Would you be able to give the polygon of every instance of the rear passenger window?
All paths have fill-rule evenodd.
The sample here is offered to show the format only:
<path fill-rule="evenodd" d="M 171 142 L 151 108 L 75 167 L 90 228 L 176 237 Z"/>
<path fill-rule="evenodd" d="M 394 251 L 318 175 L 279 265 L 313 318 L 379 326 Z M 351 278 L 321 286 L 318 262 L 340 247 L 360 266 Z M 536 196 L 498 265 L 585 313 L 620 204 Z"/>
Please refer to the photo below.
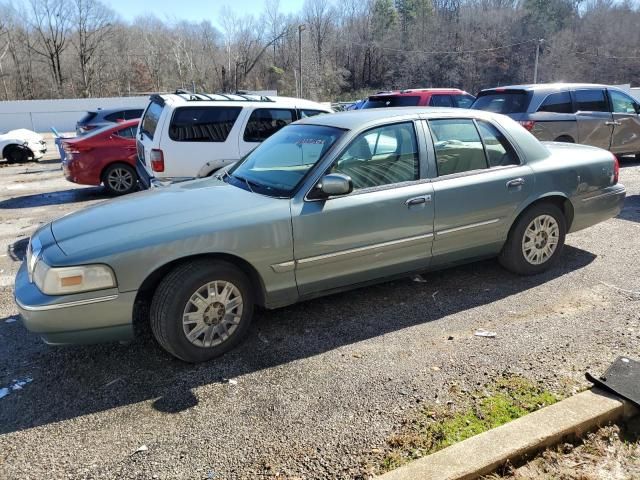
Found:
<path fill-rule="evenodd" d="M 137 110 L 132 110 L 126 111 L 124 112 L 126 121 L 127 120 L 141 118 L 143 110 L 141 109 L 135 109 Z"/>
<path fill-rule="evenodd" d="M 252 112 L 244 132 L 244 141 L 249 142 L 261 142 L 285 126 L 294 121 L 294 111 L 282 109 L 257 109 Z"/>
<path fill-rule="evenodd" d="M 608 104 L 607 103 L 604 90 L 600 89 L 586 89 L 582 90 L 576 90 L 575 93 L 578 111 L 586 111 L 609 112 Z"/>
<path fill-rule="evenodd" d="M 538 112 L 567 113 L 573 113 L 572 100 L 569 92 L 559 92 L 548 95 L 541 105 L 538 109 Z"/>
<path fill-rule="evenodd" d="M 430 99 L 429 106 L 440 107 L 452 107 L 453 105 L 451 97 L 448 95 L 434 95 L 436 94 L 432 95 Z"/>
<path fill-rule="evenodd" d="M 480 134 L 485 147 L 486 154 L 488 159 L 489 167 L 496 167 L 521 164 L 512 146 L 500 131 L 496 127 L 489 123 L 478 119 L 477 123 Z"/>
<path fill-rule="evenodd" d="M 307 118 L 326 113 L 327 112 L 316 110 L 302 109 L 304 110 L 299 110 L 300 118 Z"/>
<path fill-rule="evenodd" d="M 476 98 L 470 95 L 454 95 L 453 97 L 455 104 L 456 107 L 461 108 L 470 108 L 473 103 L 475 99 Z"/>
<path fill-rule="evenodd" d="M 188 142 L 224 142 L 227 138 L 241 110 L 241 107 L 184 107 L 175 110 L 169 129 L 169 136 L 173 141 Z"/>
<path fill-rule="evenodd" d="M 429 121 L 436 156 L 438 175 L 440 176 L 487 168 L 487 164 L 482 141 L 472 119 L 442 119 Z"/>
<path fill-rule="evenodd" d="M 127 128 L 119 130 L 116 133 L 117 136 L 124 138 L 134 138 L 136 134 L 136 128 L 134 127 L 127 127 Z"/>
<path fill-rule="evenodd" d="M 110 122 L 116 122 L 119 120 L 124 120 L 125 116 L 123 111 L 118 111 L 105 116 L 105 120 L 109 121 Z"/>

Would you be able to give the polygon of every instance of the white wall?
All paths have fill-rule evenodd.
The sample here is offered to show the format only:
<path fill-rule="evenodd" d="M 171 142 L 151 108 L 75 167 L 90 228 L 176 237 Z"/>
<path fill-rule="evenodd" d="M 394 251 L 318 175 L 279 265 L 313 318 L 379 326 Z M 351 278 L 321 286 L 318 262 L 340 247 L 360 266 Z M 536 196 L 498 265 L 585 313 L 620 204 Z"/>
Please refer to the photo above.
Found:
<path fill-rule="evenodd" d="M 41 133 L 50 131 L 50 127 L 54 127 L 60 132 L 73 132 L 77 121 L 88 111 L 100 108 L 106 109 L 124 107 L 132 107 L 145 108 L 149 100 L 149 96 L 141 96 L 137 97 L 125 97 L 103 98 L 72 99 L 36 100 L 12 101 L 0 101 L 0 131 L 6 131 L 19 128 L 26 128 Z"/>

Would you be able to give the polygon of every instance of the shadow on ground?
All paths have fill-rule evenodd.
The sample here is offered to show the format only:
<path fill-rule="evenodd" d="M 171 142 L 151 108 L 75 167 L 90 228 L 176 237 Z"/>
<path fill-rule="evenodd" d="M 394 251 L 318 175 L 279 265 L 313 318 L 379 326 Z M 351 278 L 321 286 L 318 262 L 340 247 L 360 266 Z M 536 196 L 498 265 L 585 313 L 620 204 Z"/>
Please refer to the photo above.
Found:
<path fill-rule="evenodd" d="M 166 354 L 147 336 L 129 345 L 112 344 L 87 346 L 47 347 L 34 335 L 28 333 L 18 321 L 5 326 L 0 318 L 0 387 L 7 386 L 16 378 L 31 377 L 33 381 L 21 389 L 0 400 L 0 434 L 34 427 L 152 399 L 155 410 L 171 413 L 187 410 L 199 402 L 191 389 L 321 354 L 334 349 L 417 325 L 441 320 L 445 316 L 475 308 L 531 289 L 590 264 L 596 256 L 586 251 L 567 246 L 557 267 L 538 276 L 522 277 L 508 273 L 491 260 L 424 275 L 425 284 L 406 279 L 335 295 L 272 311 L 258 311 L 246 341 L 234 350 L 213 361 L 198 365 L 185 364 Z"/>
<path fill-rule="evenodd" d="M 629 221 L 640 222 L 640 195 L 628 195 L 625 200 L 625 202 L 622 211 L 618 214 L 617 218 L 623 219 Z"/>
<path fill-rule="evenodd" d="M 0 202 L 0 209 L 22 209 L 45 206 L 59 205 L 84 202 L 89 200 L 106 199 L 110 198 L 102 187 L 91 187 L 87 188 L 77 188 L 47 193 L 41 193 L 30 195 L 14 197 Z"/>

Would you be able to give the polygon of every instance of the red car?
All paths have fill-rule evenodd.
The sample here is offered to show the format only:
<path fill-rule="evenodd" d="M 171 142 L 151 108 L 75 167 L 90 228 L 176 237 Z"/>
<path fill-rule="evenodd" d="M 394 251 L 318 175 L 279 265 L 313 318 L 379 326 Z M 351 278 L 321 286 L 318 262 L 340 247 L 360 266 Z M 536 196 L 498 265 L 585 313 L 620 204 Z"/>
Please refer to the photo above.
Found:
<path fill-rule="evenodd" d="M 87 185 L 98 185 L 102 183 L 108 192 L 115 195 L 121 195 L 129 193 L 136 189 L 138 180 L 135 167 L 137 153 L 135 136 L 137 131 L 139 119 L 126 121 L 110 126 L 95 130 L 81 137 L 66 139 L 61 142 L 65 152 L 62 166 L 66 179 L 75 183 Z"/>
<path fill-rule="evenodd" d="M 476 98 L 463 90 L 455 89 L 433 88 L 426 88 L 424 89 L 409 89 L 397 91 L 381 92 L 371 96 L 367 100 L 361 108 L 363 109 L 372 108 L 416 106 L 450 107 L 465 108 L 469 108 Z"/>

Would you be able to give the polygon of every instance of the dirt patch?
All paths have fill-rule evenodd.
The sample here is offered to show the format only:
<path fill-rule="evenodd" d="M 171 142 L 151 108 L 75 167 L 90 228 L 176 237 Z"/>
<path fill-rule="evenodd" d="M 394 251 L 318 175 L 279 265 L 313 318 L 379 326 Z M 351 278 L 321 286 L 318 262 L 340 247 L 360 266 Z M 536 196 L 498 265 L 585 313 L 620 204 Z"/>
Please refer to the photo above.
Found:
<path fill-rule="evenodd" d="M 640 476 L 640 421 L 637 419 L 622 428 L 616 425 L 610 425 L 588 435 L 580 445 L 564 444 L 546 451 L 538 457 L 525 465 L 516 469 L 508 468 L 506 473 L 487 476 L 485 480 L 511 479 L 516 480 L 545 480 L 549 479 L 560 480 L 637 480 Z"/>

